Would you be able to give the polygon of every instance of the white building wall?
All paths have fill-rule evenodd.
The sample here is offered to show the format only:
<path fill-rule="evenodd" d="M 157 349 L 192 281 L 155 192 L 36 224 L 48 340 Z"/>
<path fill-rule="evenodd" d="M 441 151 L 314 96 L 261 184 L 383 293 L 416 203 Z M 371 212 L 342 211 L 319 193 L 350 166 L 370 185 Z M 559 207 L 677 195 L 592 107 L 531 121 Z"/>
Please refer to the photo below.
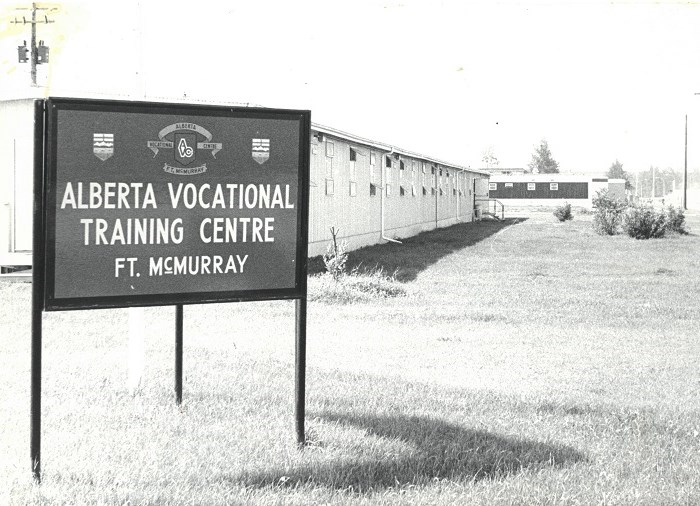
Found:
<path fill-rule="evenodd" d="M 28 99 L 0 101 L 0 263 L 7 265 L 28 265 L 31 259 L 30 254 L 32 246 L 33 184 L 33 100 Z"/>
<path fill-rule="evenodd" d="M 312 129 L 311 162 L 311 192 L 309 218 L 309 257 L 323 254 L 332 238 L 330 228 L 338 230 L 338 239 L 347 241 L 350 250 L 383 242 L 387 239 L 400 240 L 421 232 L 472 220 L 474 206 L 473 181 L 476 176 L 485 177 L 464 170 L 439 164 L 414 156 L 356 142 Z M 351 176 L 356 179 L 355 195 L 350 194 Z M 355 152 L 354 170 L 350 156 L 350 148 Z M 375 186 L 375 194 L 370 196 L 370 184 Z M 382 234 L 382 214 L 383 218 L 383 239 Z"/>

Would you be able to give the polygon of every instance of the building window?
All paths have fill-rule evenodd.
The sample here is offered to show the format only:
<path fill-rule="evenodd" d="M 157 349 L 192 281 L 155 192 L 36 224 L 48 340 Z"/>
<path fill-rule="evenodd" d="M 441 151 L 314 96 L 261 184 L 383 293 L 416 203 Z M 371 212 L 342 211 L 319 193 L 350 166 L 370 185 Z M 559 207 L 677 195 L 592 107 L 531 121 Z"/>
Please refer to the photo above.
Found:
<path fill-rule="evenodd" d="M 413 184 L 411 185 L 412 191 L 412 196 L 415 197 L 417 193 L 416 189 L 415 184 Z"/>
<path fill-rule="evenodd" d="M 400 165 L 399 167 L 401 171 L 405 170 L 405 164 L 403 160 L 400 160 Z"/>
<path fill-rule="evenodd" d="M 332 179 L 326 179 L 326 195 L 333 195 L 334 193 L 334 180 Z"/>
<path fill-rule="evenodd" d="M 436 170 L 435 166 L 431 166 L 431 175 L 434 175 L 435 173 L 435 168 Z"/>
<path fill-rule="evenodd" d="M 405 190 L 404 186 L 400 186 L 400 196 L 405 196 Z"/>
<path fill-rule="evenodd" d="M 350 170 L 349 179 L 351 181 L 356 181 L 356 163 L 355 161 L 351 161 L 350 163 L 349 161 L 349 172 Z"/>
<path fill-rule="evenodd" d="M 424 196 L 427 195 L 427 190 L 425 186 L 423 186 L 422 189 L 422 193 Z"/>
<path fill-rule="evenodd" d="M 536 183 L 527 183 L 527 190 L 530 191 L 534 191 L 536 188 Z"/>
<path fill-rule="evenodd" d="M 326 156 L 331 157 L 335 156 L 334 155 L 334 146 L 333 142 L 329 141 L 327 141 L 326 144 Z"/>
<path fill-rule="evenodd" d="M 391 168 L 392 167 L 392 163 L 391 159 L 389 155 L 388 155 L 386 156 L 385 157 L 385 165 L 387 168 Z"/>
<path fill-rule="evenodd" d="M 375 164 L 376 166 L 376 154 L 374 153 L 370 153 L 370 165 L 374 166 Z"/>
<path fill-rule="evenodd" d="M 386 190 L 386 195 L 389 196 L 391 195 L 391 184 L 387 183 L 385 186 Z"/>
<path fill-rule="evenodd" d="M 357 157 L 357 153 L 355 149 L 351 148 L 349 148 L 349 159 L 351 162 L 355 162 Z"/>
<path fill-rule="evenodd" d="M 377 188 L 378 187 L 374 184 L 370 183 L 370 196 L 376 196 Z"/>
<path fill-rule="evenodd" d="M 349 186 L 350 194 L 351 197 L 355 197 L 357 194 L 357 184 L 355 181 L 351 181 Z"/>
<path fill-rule="evenodd" d="M 550 190 L 553 191 L 557 191 L 558 189 L 558 183 L 550 183 Z"/>
<path fill-rule="evenodd" d="M 426 174 L 426 165 L 427 165 L 426 163 L 422 163 L 421 165 L 422 169 L 422 173 L 425 174 Z"/>
<path fill-rule="evenodd" d="M 505 187 L 507 188 L 511 188 L 513 187 L 513 183 L 505 183 Z"/>
<path fill-rule="evenodd" d="M 455 188 L 453 188 L 453 196 L 456 196 L 457 194 L 457 189 Z"/>
<path fill-rule="evenodd" d="M 489 190 L 497 190 L 497 183 L 489 183 Z"/>

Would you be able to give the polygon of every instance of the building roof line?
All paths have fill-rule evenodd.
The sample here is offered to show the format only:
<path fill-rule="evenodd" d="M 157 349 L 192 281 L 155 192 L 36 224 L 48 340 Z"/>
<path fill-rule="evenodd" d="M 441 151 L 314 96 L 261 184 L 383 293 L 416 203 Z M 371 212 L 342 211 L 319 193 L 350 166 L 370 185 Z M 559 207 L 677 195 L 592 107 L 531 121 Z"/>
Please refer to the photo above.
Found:
<path fill-rule="evenodd" d="M 379 149 L 388 152 L 392 152 L 396 154 L 414 158 L 441 165 L 455 169 L 469 172 L 488 176 L 490 174 L 484 170 L 474 169 L 448 162 L 426 155 L 408 150 L 399 147 L 365 138 L 331 127 L 312 122 L 311 128 L 316 131 L 352 142 Z"/>

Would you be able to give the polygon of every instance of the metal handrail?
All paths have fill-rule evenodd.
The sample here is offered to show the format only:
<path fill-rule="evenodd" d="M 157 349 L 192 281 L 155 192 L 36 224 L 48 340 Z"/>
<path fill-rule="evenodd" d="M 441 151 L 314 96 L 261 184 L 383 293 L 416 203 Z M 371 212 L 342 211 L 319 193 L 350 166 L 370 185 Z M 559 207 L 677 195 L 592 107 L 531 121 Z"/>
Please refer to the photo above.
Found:
<path fill-rule="evenodd" d="M 475 202 L 479 201 L 484 202 L 484 201 L 488 202 L 487 211 L 491 214 L 491 203 L 493 203 L 493 216 L 497 216 L 498 211 L 497 210 L 497 206 L 501 206 L 500 207 L 501 220 L 504 220 L 504 204 L 497 199 L 489 198 L 475 198 Z"/>

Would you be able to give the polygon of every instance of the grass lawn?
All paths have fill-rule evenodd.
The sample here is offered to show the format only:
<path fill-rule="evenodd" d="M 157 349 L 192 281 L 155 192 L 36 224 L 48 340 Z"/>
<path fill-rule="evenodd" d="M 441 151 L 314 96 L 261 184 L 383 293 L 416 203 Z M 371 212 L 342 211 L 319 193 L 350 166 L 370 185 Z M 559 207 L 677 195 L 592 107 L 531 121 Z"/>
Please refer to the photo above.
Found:
<path fill-rule="evenodd" d="M 307 415 L 308 447 L 297 450 L 293 431 L 294 303 L 285 301 L 185 307 L 184 405 L 173 405 L 174 308 L 147 308 L 146 371 L 142 393 L 132 397 L 127 388 L 128 310 L 98 310 L 44 314 L 42 486 L 31 484 L 29 450 L 30 284 L 0 283 L 0 342 L 3 366 L 0 370 L 0 504 L 582 504 L 700 504 L 700 247 L 700 215 L 688 215 L 690 234 L 640 242 L 624 236 L 602 237 L 593 233 L 590 216 L 577 215 L 572 222 L 560 223 L 549 213 L 536 213 L 499 223 L 485 221 L 427 233 L 398 244 L 366 248 L 351 254 L 349 265 L 395 272 L 404 295 L 330 304 L 318 296 L 325 280 L 311 276 L 308 322 Z"/>

